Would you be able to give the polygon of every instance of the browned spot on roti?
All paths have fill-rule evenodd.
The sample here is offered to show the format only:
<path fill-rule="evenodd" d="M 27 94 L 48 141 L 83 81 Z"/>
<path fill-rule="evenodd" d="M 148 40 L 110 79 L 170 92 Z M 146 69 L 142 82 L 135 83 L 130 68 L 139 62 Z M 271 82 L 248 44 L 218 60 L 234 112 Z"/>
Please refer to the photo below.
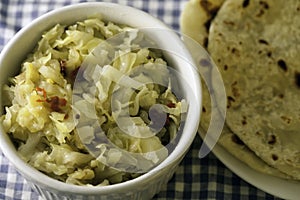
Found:
<path fill-rule="evenodd" d="M 246 125 L 247 123 L 247 119 L 244 115 L 241 122 L 242 122 L 242 125 Z"/>
<path fill-rule="evenodd" d="M 269 9 L 269 7 L 268 3 L 264 1 L 260 1 L 259 4 L 260 4 L 262 8 L 260 9 L 258 15 L 257 13 L 256 17 L 260 17 L 265 14 L 265 11 Z"/>
<path fill-rule="evenodd" d="M 275 154 L 272 154 L 272 159 L 275 161 L 277 161 L 279 157 Z"/>
<path fill-rule="evenodd" d="M 246 8 L 249 4 L 250 0 L 244 0 L 242 6 L 244 8 Z"/>
<path fill-rule="evenodd" d="M 290 117 L 284 116 L 279 117 L 284 121 L 282 122 L 285 122 L 286 124 L 290 124 L 292 120 L 293 119 L 288 118 Z"/>
<path fill-rule="evenodd" d="M 234 22 L 225 20 L 223 22 L 224 24 L 234 26 L 236 24 Z"/>
<path fill-rule="evenodd" d="M 277 63 L 278 65 L 282 70 L 286 72 L 288 69 L 288 68 L 285 61 L 282 59 L 280 59 L 280 61 L 279 59 Z"/>
<path fill-rule="evenodd" d="M 259 4 L 265 9 L 269 9 L 269 7 L 268 3 L 264 1 L 260 1 Z"/>
<path fill-rule="evenodd" d="M 240 97 L 240 93 L 238 88 L 237 85 L 237 81 L 233 82 L 235 83 L 232 83 L 231 87 L 233 96 L 237 98 Z"/>
<path fill-rule="evenodd" d="M 224 70 L 226 71 L 228 69 L 228 65 L 224 65 Z"/>
<path fill-rule="evenodd" d="M 259 39 L 258 42 L 262 44 L 268 45 L 269 44 L 266 40 L 262 39 Z"/>
<path fill-rule="evenodd" d="M 284 97 L 284 94 L 280 94 L 277 96 L 281 99 L 285 98 Z"/>
<path fill-rule="evenodd" d="M 277 142 L 276 136 L 272 134 L 272 135 L 269 136 L 268 140 L 268 144 L 273 145 Z"/>
<path fill-rule="evenodd" d="M 227 108 L 230 108 L 233 101 L 234 103 L 235 101 L 235 99 L 233 97 L 229 96 L 227 98 Z"/>

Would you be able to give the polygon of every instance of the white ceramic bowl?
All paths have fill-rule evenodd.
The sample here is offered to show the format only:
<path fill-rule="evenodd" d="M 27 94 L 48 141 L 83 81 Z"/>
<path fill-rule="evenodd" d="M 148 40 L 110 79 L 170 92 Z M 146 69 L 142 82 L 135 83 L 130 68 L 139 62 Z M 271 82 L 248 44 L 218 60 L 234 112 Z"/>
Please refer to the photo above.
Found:
<path fill-rule="evenodd" d="M 8 78 L 17 74 L 20 68 L 20 65 L 29 52 L 31 52 L 44 31 L 58 23 L 65 24 L 72 24 L 95 14 L 101 14 L 104 19 L 115 23 L 126 24 L 133 27 L 142 28 L 146 27 L 155 28 L 166 31 L 158 31 L 157 34 L 151 35 L 151 39 L 158 44 L 160 48 L 169 50 L 174 52 L 167 55 L 168 59 L 189 83 L 189 89 L 185 88 L 184 92 L 191 108 L 188 112 L 183 132 L 177 146 L 170 156 L 154 169 L 139 177 L 126 182 L 108 186 L 98 187 L 78 186 L 64 183 L 53 179 L 38 171 L 21 160 L 8 136 L 0 125 L 0 145 L 2 152 L 35 190 L 46 199 L 108 199 L 150 199 L 161 190 L 162 186 L 167 183 L 174 173 L 177 167 L 192 143 L 197 131 L 200 116 L 201 94 L 201 86 L 197 71 L 194 68 L 192 60 L 184 45 L 178 36 L 171 31 L 167 31 L 168 27 L 157 19 L 144 12 L 133 8 L 110 3 L 83 3 L 61 8 L 50 12 L 40 17 L 25 27 L 14 36 L 5 47 L 0 55 L 0 85 L 2 86 L 7 82 Z M 178 53 L 180 56 L 173 56 Z M 1 108 L 4 105 L 0 104 Z"/>

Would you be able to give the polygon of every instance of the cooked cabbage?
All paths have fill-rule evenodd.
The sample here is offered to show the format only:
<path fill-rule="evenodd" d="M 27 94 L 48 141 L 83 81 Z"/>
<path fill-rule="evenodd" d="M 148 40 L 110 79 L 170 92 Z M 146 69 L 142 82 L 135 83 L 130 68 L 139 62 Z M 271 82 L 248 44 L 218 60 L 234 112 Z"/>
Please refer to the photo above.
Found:
<path fill-rule="evenodd" d="M 97 17 L 66 26 L 58 24 L 48 31 L 44 33 L 33 53 L 23 62 L 20 74 L 12 78 L 9 85 L 4 86 L 4 92 L 6 99 L 5 113 L 1 118 L 5 131 L 9 134 L 21 157 L 32 166 L 51 177 L 67 183 L 79 185 L 97 185 L 102 186 L 122 182 L 137 177 L 140 173 L 129 172 L 126 163 L 138 166 L 139 161 L 135 154 L 141 154 L 149 163 L 156 164 L 166 157 L 168 150 L 164 147 L 175 138 L 181 121 L 181 114 L 187 110 L 187 102 L 178 100 L 171 90 L 172 84 L 168 77 L 167 64 L 160 53 L 147 48 L 139 47 L 138 42 L 142 39 L 137 30 L 125 26 L 103 21 Z M 104 47 L 97 51 L 98 59 L 97 64 L 92 70 L 86 69 L 80 79 L 92 79 L 92 86 L 89 82 L 81 81 L 80 87 L 75 87 L 74 83 L 84 61 L 101 43 Z M 149 117 L 149 112 L 152 106 L 159 104 L 167 117 L 166 121 L 157 133 Z M 124 37 L 118 50 L 114 51 L 104 40 L 129 30 L 129 34 Z M 145 73 L 131 74 L 141 65 L 146 69 Z M 104 137 L 115 147 L 112 148 L 98 138 Z M 126 98 L 123 97 L 122 88 L 129 88 Z M 134 48 L 133 52 L 127 52 L 130 47 Z M 168 87 L 163 87 L 156 83 L 161 83 Z M 116 58 L 111 63 L 109 58 Z M 159 72 L 155 66 L 160 65 Z M 157 80 L 148 75 L 153 74 Z M 117 123 L 122 121 L 122 127 Z M 145 167 L 146 163 L 142 164 L 141 168 Z M 112 103 L 113 97 L 116 101 Z M 121 167 L 117 170 L 115 166 Z"/>

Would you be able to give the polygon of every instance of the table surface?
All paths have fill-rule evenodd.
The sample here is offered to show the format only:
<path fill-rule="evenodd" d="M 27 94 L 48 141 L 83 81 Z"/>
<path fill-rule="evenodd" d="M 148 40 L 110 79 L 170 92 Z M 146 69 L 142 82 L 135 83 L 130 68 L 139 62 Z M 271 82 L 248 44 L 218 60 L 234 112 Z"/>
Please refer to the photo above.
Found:
<path fill-rule="evenodd" d="M 202 142 L 199 136 L 197 135 L 189 151 L 171 180 L 154 199 L 160 200 L 167 199 L 262 199 L 279 199 L 254 187 L 241 179 L 227 168 L 211 153 L 204 158 L 198 159 L 198 153 Z M 34 19 L 49 11 L 66 5 L 78 3 L 87 1 L 73 0 L 28 0 L 24 1 L 18 0 L 1 0 L 0 5 L 0 52 L 5 45 L 14 34 Z M 4 155 L 0 151 L 0 199 L 12 199 L 16 200 L 20 199 L 25 200 L 29 199 L 34 200 L 43 199 L 36 192 L 32 190 L 22 176 L 17 172 Z M 113 0 L 109 1 L 103 0 L 106 2 L 112 2 L 127 5 L 141 9 L 160 19 L 176 31 L 179 31 L 179 17 L 184 5 L 188 1 L 184 0 Z"/>

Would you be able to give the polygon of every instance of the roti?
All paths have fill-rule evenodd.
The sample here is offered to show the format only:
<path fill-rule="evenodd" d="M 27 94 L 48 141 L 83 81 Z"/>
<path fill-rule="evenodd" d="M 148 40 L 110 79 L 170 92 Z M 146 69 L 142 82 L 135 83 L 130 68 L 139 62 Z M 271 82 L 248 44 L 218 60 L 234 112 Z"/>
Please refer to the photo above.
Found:
<path fill-rule="evenodd" d="M 300 97 L 300 61 L 297 56 L 300 51 L 300 1 L 294 1 L 288 4 L 286 0 L 254 0 L 250 1 L 240 0 L 227 0 L 222 6 L 210 27 L 208 49 L 212 57 L 217 64 L 224 80 L 228 101 L 226 123 L 231 130 L 258 156 L 271 166 L 295 178 L 300 180 L 300 105 L 298 101 Z"/>
<path fill-rule="evenodd" d="M 209 52 L 221 71 L 224 81 L 228 98 L 228 108 L 225 127 L 218 142 L 230 152 L 253 168 L 261 172 L 284 178 L 300 179 L 299 174 L 299 133 L 296 131 L 298 124 L 296 119 L 300 119 L 297 115 L 297 109 L 293 109 L 300 91 L 298 78 L 296 53 L 298 49 L 293 42 L 299 42 L 297 34 L 299 20 L 297 14 L 299 5 L 283 3 L 286 1 L 266 1 L 228 0 L 222 5 L 223 1 L 215 7 L 214 14 L 209 13 L 203 6 L 203 2 L 209 5 L 215 5 L 213 1 L 191 0 L 186 6 L 181 16 L 181 29 L 183 33 L 193 38 L 203 46 L 207 46 Z M 204 89 L 201 127 L 207 129 L 210 119 L 210 107 L 208 91 Z M 203 38 L 208 37 L 207 43 Z"/>

